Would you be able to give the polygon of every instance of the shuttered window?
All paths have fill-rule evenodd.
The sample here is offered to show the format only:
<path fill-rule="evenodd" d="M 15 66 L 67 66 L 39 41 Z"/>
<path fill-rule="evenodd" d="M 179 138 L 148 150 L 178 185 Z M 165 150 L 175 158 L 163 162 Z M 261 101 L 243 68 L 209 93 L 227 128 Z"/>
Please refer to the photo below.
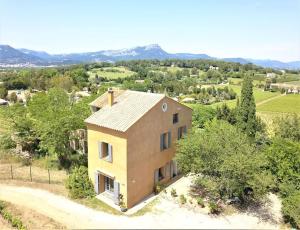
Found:
<path fill-rule="evenodd" d="M 113 156 L 112 149 L 112 145 L 108 143 L 104 142 L 98 142 L 98 154 L 100 159 L 103 159 L 109 162 L 112 162 Z"/>
<path fill-rule="evenodd" d="M 179 127 L 178 130 L 178 134 L 177 138 L 178 140 L 182 138 L 186 133 L 187 131 L 187 127 L 185 126 L 181 126 L 183 127 Z"/>
<path fill-rule="evenodd" d="M 171 135 L 171 131 L 164 133 L 160 135 L 160 150 L 162 151 L 171 147 L 172 140 Z"/>

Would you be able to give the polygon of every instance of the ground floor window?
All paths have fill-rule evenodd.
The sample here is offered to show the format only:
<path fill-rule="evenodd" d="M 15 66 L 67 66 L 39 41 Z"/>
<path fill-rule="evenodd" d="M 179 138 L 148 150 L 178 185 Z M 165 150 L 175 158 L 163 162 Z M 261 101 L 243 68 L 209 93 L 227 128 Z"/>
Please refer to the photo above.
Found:
<path fill-rule="evenodd" d="M 105 176 L 104 178 L 105 184 L 105 191 L 114 192 L 114 180 L 110 178 Z"/>
<path fill-rule="evenodd" d="M 159 168 L 159 169 L 158 173 L 159 171 L 158 177 L 159 175 L 159 181 L 163 180 L 165 177 L 165 167 L 163 167 Z"/>

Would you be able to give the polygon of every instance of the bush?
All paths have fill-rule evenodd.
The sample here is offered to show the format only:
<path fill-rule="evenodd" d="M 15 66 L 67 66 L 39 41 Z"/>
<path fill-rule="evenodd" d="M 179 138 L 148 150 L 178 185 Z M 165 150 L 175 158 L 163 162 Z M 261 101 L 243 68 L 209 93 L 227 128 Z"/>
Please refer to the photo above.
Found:
<path fill-rule="evenodd" d="M 171 191 L 171 196 L 173 197 L 177 197 L 176 189 L 172 188 Z"/>
<path fill-rule="evenodd" d="M 69 176 L 66 183 L 66 188 L 69 189 L 69 195 L 73 198 L 80 198 L 93 197 L 95 194 L 94 190 L 93 185 L 88 176 L 88 170 L 85 166 L 81 166 L 73 169 L 71 174 Z"/>
<path fill-rule="evenodd" d="M 282 211 L 284 216 L 285 220 L 289 222 L 297 229 L 298 228 L 299 230 L 300 226 L 300 191 L 297 192 L 283 199 L 282 205 L 283 205 Z"/>
<path fill-rule="evenodd" d="M 180 196 L 180 202 L 181 204 L 185 204 L 187 201 L 186 197 L 182 194 Z"/>
<path fill-rule="evenodd" d="M 0 147 L 3 149 L 11 149 L 16 147 L 16 145 L 14 141 L 12 139 L 10 135 L 6 134 L 1 136 L 0 137 Z"/>
<path fill-rule="evenodd" d="M 221 211 L 221 209 L 217 203 L 213 201 L 210 201 L 209 204 L 209 210 L 211 214 L 219 214 Z"/>
<path fill-rule="evenodd" d="M 163 190 L 163 186 L 159 183 L 157 183 L 154 188 L 154 193 L 157 194 L 158 194 Z"/>
<path fill-rule="evenodd" d="M 11 226 L 20 230 L 24 230 L 28 229 L 23 225 L 22 221 L 17 217 L 14 217 L 11 213 L 6 210 L 5 211 L 5 206 L 6 206 L 5 202 L 1 201 L 0 202 L 0 213 L 3 217 L 5 219 L 13 225 Z"/>
<path fill-rule="evenodd" d="M 197 178 L 197 180 L 195 182 L 196 186 L 198 186 L 201 190 L 203 196 L 206 196 L 210 198 L 211 199 L 216 199 L 220 198 L 219 190 L 217 181 L 216 181 L 209 177 L 200 177 L 202 178 Z"/>
<path fill-rule="evenodd" d="M 203 199 L 200 197 L 198 197 L 197 200 L 197 204 L 203 208 L 204 206 L 205 208 L 205 205 Z"/>

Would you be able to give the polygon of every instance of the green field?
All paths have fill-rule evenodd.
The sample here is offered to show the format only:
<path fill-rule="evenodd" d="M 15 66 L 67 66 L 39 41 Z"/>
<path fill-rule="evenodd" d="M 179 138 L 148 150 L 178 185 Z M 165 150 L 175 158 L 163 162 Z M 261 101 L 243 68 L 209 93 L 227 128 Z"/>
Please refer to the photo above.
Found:
<path fill-rule="evenodd" d="M 274 92 L 264 91 L 261 89 L 254 87 L 253 90 L 255 101 L 257 103 L 258 103 L 276 96 L 280 95 L 280 93 L 278 92 Z M 211 106 L 215 108 L 222 105 L 224 103 L 225 103 L 231 108 L 235 107 L 236 105 L 236 98 L 235 100 L 231 100 L 222 102 L 215 103 L 208 106 Z M 233 89 L 237 94 L 237 96 L 240 96 L 241 94 L 241 86 L 235 85 L 229 85 L 229 88 Z M 216 86 L 216 88 L 221 87 L 225 87 L 223 86 Z"/>
<path fill-rule="evenodd" d="M 90 71 L 87 72 L 92 80 L 94 78 L 96 74 L 100 77 L 103 77 L 108 79 L 111 80 L 119 78 L 124 78 L 134 75 L 132 74 L 136 73 L 129 70 L 124 67 L 107 67 L 103 68 L 97 68 L 93 69 Z"/>
<path fill-rule="evenodd" d="M 296 87 L 300 86 L 300 81 L 293 81 L 289 82 L 284 82 L 285 84 L 293 86 L 298 86 Z"/>
<path fill-rule="evenodd" d="M 290 95 L 283 96 L 267 102 L 258 106 L 257 107 L 257 111 L 262 112 L 269 112 L 288 113 L 300 113 L 300 95 L 296 94 L 288 94 Z"/>
<path fill-rule="evenodd" d="M 241 85 L 243 80 L 242 78 L 228 78 L 228 80 L 231 84 L 236 85 Z M 255 86 L 261 84 L 262 84 L 266 81 L 264 80 L 253 80 L 253 85 Z"/>

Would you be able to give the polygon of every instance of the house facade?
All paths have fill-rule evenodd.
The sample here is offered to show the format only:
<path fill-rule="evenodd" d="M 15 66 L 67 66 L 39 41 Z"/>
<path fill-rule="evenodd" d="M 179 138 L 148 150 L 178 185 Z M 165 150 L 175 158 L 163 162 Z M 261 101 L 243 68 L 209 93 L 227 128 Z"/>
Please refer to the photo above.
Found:
<path fill-rule="evenodd" d="M 110 90 L 90 104 L 94 113 L 86 120 L 88 135 L 88 160 L 89 176 L 93 183 L 97 194 L 105 194 L 113 199 L 116 204 L 118 204 L 119 198 L 119 194 L 122 194 L 126 206 L 130 208 L 152 193 L 154 188 L 157 183 L 165 183 L 178 174 L 176 163 L 174 160 L 176 141 L 184 136 L 184 135 L 191 126 L 192 116 L 192 110 L 189 108 L 162 94 L 145 93 L 143 92 Z"/>

